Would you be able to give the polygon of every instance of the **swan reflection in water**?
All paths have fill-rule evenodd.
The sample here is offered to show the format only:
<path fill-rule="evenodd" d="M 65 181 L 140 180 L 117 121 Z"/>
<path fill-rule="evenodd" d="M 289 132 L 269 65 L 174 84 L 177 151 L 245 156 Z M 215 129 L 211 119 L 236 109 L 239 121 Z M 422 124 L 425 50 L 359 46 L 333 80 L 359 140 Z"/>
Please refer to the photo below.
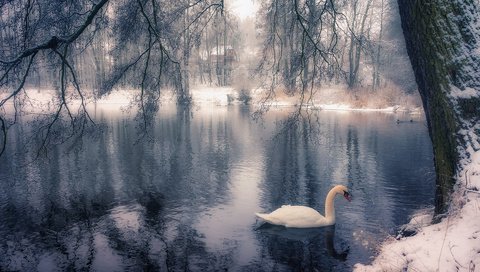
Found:
<path fill-rule="evenodd" d="M 318 228 L 287 228 L 283 226 L 275 225 L 263 221 L 262 224 L 255 229 L 269 238 L 266 240 L 275 240 L 288 244 L 298 244 L 300 243 L 304 246 L 309 248 L 312 246 L 317 249 L 317 253 L 323 251 L 329 256 L 340 262 L 346 261 L 349 251 L 349 246 L 342 246 L 346 248 L 338 252 L 335 248 L 335 225 Z M 324 240 L 324 246 L 322 251 L 322 237 Z M 340 244 L 344 244 L 342 241 Z"/>

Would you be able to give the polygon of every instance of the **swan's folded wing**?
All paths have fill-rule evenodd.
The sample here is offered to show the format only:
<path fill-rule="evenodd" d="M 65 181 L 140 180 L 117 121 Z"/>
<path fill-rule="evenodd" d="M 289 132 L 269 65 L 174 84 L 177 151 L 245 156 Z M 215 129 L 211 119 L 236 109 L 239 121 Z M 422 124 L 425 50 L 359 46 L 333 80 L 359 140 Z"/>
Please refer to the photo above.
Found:
<path fill-rule="evenodd" d="M 282 225 L 287 227 L 296 228 L 306 228 L 324 226 L 329 224 L 324 216 L 323 216 L 315 210 L 309 207 L 303 206 L 295 206 L 285 205 L 280 208 L 276 210 L 269 214 L 256 213 L 256 215 L 264 220 L 269 223 L 277 225 Z"/>
<path fill-rule="evenodd" d="M 319 213 L 315 210 L 309 207 L 303 206 L 283 206 L 268 215 L 271 218 L 277 219 L 276 221 L 283 225 L 287 227 L 297 228 L 318 227 L 325 218 Z"/>

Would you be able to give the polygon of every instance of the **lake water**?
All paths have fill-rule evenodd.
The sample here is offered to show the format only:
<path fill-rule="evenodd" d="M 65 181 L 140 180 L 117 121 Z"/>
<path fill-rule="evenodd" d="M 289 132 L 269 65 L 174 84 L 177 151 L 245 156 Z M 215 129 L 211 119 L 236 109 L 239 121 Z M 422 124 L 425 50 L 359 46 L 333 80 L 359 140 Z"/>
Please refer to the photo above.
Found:
<path fill-rule="evenodd" d="M 252 121 L 249 108 L 240 106 L 218 107 L 213 106 L 183 110 L 168 107 L 161 110 L 149 135 L 140 139 L 137 122 L 127 115 L 98 110 L 94 116 L 98 123 L 107 125 L 103 131 L 78 143 L 74 147 L 61 145 L 48 151 L 47 157 L 31 161 L 35 154 L 21 152 L 28 125 L 20 125 L 11 129 L 8 151 L 0 160 L 0 270 L 47 271 L 81 270 L 114 271 L 333 271 L 350 270 L 356 262 L 369 263 L 375 254 L 378 244 L 404 224 L 415 210 L 433 205 L 434 173 L 432 152 L 424 117 L 381 113 L 344 112 L 322 111 L 289 126 L 282 122 L 289 115 L 283 110 L 272 110 L 260 121 Z M 335 201 L 337 222 L 335 227 L 312 229 L 288 229 L 262 224 L 254 217 L 254 212 L 269 212 L 284 204 L 308 205 L 323 213 L 326 193 L 335 184 L 346 184 L 354 195 L 351 203 L 339 196 Z"/>

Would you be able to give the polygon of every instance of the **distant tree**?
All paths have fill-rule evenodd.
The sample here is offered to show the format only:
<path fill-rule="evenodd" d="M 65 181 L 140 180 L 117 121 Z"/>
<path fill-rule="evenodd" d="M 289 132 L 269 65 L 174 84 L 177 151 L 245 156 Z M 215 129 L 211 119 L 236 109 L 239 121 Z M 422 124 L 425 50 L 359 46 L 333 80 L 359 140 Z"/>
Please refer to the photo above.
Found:
<path fill-rule="evenodd" d="M 359 0 L 343 1 L 284 0 L 263 2 L 260 14 L 261 21 L 259 25 L 264 43 L 263 48 L 263 58 L 258 71 L 263 72 L 263 82 L 272 83 L 268 89 L 283 89 L 287 95 L 293 95 L 307 86 L 311 89 L 327 84 L 342 84 L 354 91 L 360 88 L 370 89 L 376 92 L 381 78 L 388 78 L 386 67 L 379 67 L 388 59 L 397 62 L 396 56 L 403 54 L 403 58 L 407 59 L 403 52 L 399 53 L 396 46 L 385 46 L 398 42 L 388 40 L 385 30 L 393 22 L 385 18 L 391 17 L 390 10 L 397 11 L 392 1 L 380 0 L 357 1 Z M 402 75 L 413 76 L 408 69 L 395 69 L 398 79 Z M 268 97 L 272 95 L 272 91 L 267 93 Z"/>
<path fill-rule="evenodd" d="M 372 77 L 372 91 L 375 92 L 380 84 L 380 70 L 382 62 L 381 60 L 382 54 L 382 44 L 384 32 L 385 19 L 386 9 L 386 5 L 385 0 L 381 0 L 380 3 L 379 21 L 379 25 L 378 36 L 376 46 L 372 55 L 372 64 L 373 68 Z"/>
<path fill-rule="evenodd" d="M 359 77 L 359 72 L 361 56 L 362 51 L 364 51 L 364 47 L 366 43 L 366 24 L 367 20 L 373 0 L 367 0 L 366 2 L 357 0 L 353 0 L 350 7 L 351 13 L 349 17 L 348 23 L 349 33 L 349 49 L 348 53 L 349 67 L 348 78 L 347 82 L 350 89 L 356 88 L 358 83 Z M 365 7 L 362 7 L 361 3 L 365 3 Z"/>
<path fill-rule="evenodd" d="M 329 0 L 320 2 L 307 0 L 303 1 L 297 0 L 283 0 L 279 1 L 265 1 L 260 10 L 263 20 L 259 26 L 262 31 L 263 46 L 262 59 L 257 69 L 257 73 L 265 78 L 265 86 L 267 90 L 264 101 L 269 101 L 276 96 L 278 90 L 283 90 L 286 95 L 300 94 L 300 109 L 302 104 L 311 100 L 314 87 L 329 68 L 337 64 L 337 60 L 334 51 L 338 42 L 338 22 L 341 15 L 337 9 L 334 1 Z"/>

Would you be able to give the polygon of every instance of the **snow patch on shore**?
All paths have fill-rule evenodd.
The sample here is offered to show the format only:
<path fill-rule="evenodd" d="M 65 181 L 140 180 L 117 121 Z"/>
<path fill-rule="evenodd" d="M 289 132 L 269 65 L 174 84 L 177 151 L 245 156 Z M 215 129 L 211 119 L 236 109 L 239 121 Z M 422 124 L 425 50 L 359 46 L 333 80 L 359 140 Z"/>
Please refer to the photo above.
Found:
<path fill-rule="evenodd" d="M 460 176 L 458 176 L 455 191 L 452 196 L 451 208 L 446 217 L 437 224 L 425 224 L 432 215 L 434 211 L 421 217 L 417 215 L 412 218 L 418 218 L 422 220 L 412 220 L 407 227 L 414 230 L 416 234 L 410 237 L 391 237 L 380 247 L 380 253 L 371 265 L 355 264 L 354 271 L 480 271 L 480 158 L 479 139 L 475 131 L 480 131 L 480 124 L 476 124 L 467 132 L 463 132 L 466 137 L 470 137 L 471 146 L 467 147 L 461 163 L 463 170 Z"/>

